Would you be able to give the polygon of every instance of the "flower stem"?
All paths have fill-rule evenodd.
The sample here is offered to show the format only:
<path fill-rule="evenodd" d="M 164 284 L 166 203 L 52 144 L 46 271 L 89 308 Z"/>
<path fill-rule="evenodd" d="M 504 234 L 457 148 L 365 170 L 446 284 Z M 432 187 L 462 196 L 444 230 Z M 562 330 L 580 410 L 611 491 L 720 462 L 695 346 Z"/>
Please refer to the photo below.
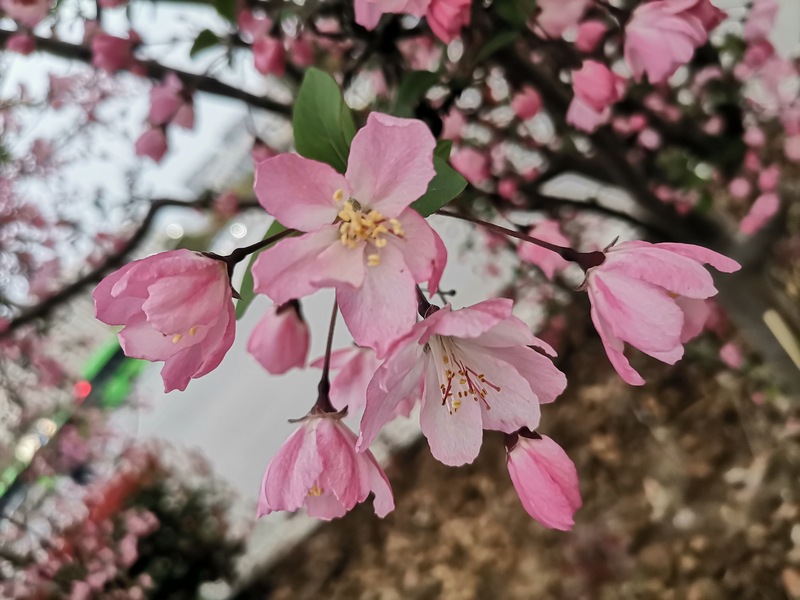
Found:
<path fill-rule="evenodd" d="M 474 223 L 491 231 L 527 242 L 556 253 L 566 260 L 577 263 L 584 270 L 601 265 L 605 259 L 605 254 L 599 251 L 587 252 L 580 252 L 572 248 L 559 246 L 495 224 L 473 217 L 446 210 L 441 209 L 435 212 L 441 215 L 459 219 Z"/>
<path fill-rule="evenodd" d="M 318 397 L 313 410 L 326 413 L 332 413 L 337 411 L 331 404 L 329 395 L 330 389 L 330 380 L 329 376 L 331 355 L 336 321 L 338 314 L 338 305 L 336 300 L 334 300 L 330 321 L 323 366 L 321 378 L 318 387 Z"/>
<path fill-rule="evenodd" d="M 253 244 L 245 247 L 235 249 L 231 254 L 225 256 L 221 256 L 211 253 L 205 253 L 209 256 L 221 260 L 227 264 L 230 272 L 234 266 L 248 256 L 296 232 L 294 229 L 287 229 Z"/>

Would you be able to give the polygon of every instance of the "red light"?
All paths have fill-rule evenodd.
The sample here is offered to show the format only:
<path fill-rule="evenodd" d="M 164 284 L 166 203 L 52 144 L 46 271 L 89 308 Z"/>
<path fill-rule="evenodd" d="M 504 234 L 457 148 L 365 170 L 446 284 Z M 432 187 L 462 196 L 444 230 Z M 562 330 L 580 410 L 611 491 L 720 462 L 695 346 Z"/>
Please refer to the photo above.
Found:
<path fill-rule="evenodd" d="M 86 399 L 92 390 L 92 385 L 89 381 L 81 380 L 76 382 L 74 386 L 74 395 L 76 399 L 80 402 Z"/>

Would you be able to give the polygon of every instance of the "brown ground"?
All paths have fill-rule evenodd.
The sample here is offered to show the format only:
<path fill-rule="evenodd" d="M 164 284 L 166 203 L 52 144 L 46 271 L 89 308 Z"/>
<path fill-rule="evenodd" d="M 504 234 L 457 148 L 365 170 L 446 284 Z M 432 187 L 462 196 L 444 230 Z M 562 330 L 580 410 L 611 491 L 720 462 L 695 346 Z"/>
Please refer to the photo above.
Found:
<path fill-rule="evenodd" d="M 542 430 L 563 445 L 578 466 L 584 502 L 571 533 L 548 531 L 526 515 L 507 476 L 501 436 L 487 433 L 481 455 L 473 465 L 453 470 L 434 461 L 423 442 L 398 457 L 388 472 L 394 486 L 397 509 L 384 520 L 375 518 L 368 503 L 340 520 L 323 526 L 282 561 L 256 578 L 237 598 L 418 600 L 442 598 L 450 600 L 569 598 L 606 599 L 657 598 L 683 600 L 800 598 L 800 406 L 786 397 L 773 393 L 760 407 L 751 400 L 752 385 L 747 378 L 721 370 L 709 341 L 695 343 L 679 367 L 671 369 L 645 359 L 647 385 L 637 389 L 623 384 L 613 372 L 593 336 L 564 363 L 571 384 L 563 397 L 544 411 Z"/>

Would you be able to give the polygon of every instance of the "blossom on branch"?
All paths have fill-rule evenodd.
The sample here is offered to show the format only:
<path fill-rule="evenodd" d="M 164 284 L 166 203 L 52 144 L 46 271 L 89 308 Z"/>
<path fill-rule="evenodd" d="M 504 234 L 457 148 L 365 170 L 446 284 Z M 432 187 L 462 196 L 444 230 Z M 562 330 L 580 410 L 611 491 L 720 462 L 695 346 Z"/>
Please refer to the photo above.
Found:
<path fill-rule="evenodd" d="M 268 372 L 275 375 L 284 373 L 293 368 L 301 368 L 305 367 L 308 355 L 310 337 L 308 326 L 301 314 L 299 305 L 296 301 L 280 306 L 272 306 L 255 327 L 248 341 L 247 350 Z"/>
<path fill-rule="evenodd" d="M 365 501 L 370 492 L 374 493 L 373 507 L 376 515 L 382 518 L 395 508 L 391 487 L 386 476 L 371 452 L 359 453 L 355 451 L 356 436 L 342 423 L 340 413 L 312 413 L 305 418 L 298 429 L 290 436 L 270 463 L 264 476 L 256 515 L 260 517 L 275 511 L 295 511 L 304 506 L 310 516 L 326 520 L 341 517 L 357 504 Z"/>
<path fill-rule="evenodd" d="M 736 261 L 700 246 L 675 243 L 652 244 L 641 241 L 629 241 L 608 248 L 605 252 L 606 258 L 602 264 L 587 271 L 585 284 L 591 305 L 591 317 L 612 364 L 624 381 L 632 385 L 643 385 L 645 380 L 631 366 L 623 353 L 625 342 L 649 355 L 668 364 L 675 364 L 683 355 L 683 344 L 694 338 L 702 331 L 708 312 L 705 300 L 717 294 L 711 275 L 702 265 L 709 264 L 719 271 L 727 273 L 737 271 L 740 267 Z"/>
<path fill-rule="evenodd" d="M 477 456 L 482 443 L 483 428 L 511 433 L 523 427 L 535 429 L 539 422 L 540 404 L 552 402 L 566 387 L 566 378 L 547 357 L 528 346 L 536 346 L 554 356 L 552 348 L 534 336 L 525 324 L 511 314 L 512 302 L 506 299 L 493 299 L 456 311 L 447 306 L 434 312 L 418 323 L 410 333 L 395 344 L 369 385 L 358 447 L 361 452 L 374 440 L 380 429 L 394 414 L 397 406 L 411 396 L 422 396 L 420 424 L 435 458 L 448 465 L 456 466 L 472 462 Z"/>
<path fill-rule="evenodd" d="M 507 444 L 507 465 L 512 482 L 526 511 L 532 517 L 548 528 L 563 530 L 571 530 L 574 524 L 573 515 L 582 505 L 577 472 L 574 464 L 561 447 L 550 438 L 523 430 L 513 436 L 511 442 Z"/>
<path fill-rule="evenodd" d="M 424 194 L 434 174 L 432 157 L 436 140 L 421 121 L 371 113 L 365 127 L 358 131 L 352 142 L 347 170 L 344 176 L 328 165 L 292 154 L 283 154 L 263 161 L 256 168 L 255 192 L 262 206 L 285 226 L 304 232 L 301 236 L 284 239 L 260 254 L 252 269 L 256 292 L 267 294 L 277 305 L 309 295 L 322 288 L 334 287 L 343 317 L 357 344 L 374 348 L 382 356 L 394 340 L 408 331 L 415 324 L 417 304 L 415 284 L 426 281 L 430 290 L 436 290 L 446 259 L 446 251 L 440 238 L 422 217 L 408 206 Z"/>
<path fill-rule="evenodd" d="M 161 372 L 166 392 L 185 389 L 191 379 L 201 377 L 217 367 L 233 342 L 235 333 L 235 316 L 226 263 L 192 251 L 182 249 L 161 253 L 130 263 L 103 279 L 93 292 L 96 317 L 107 324 L 125 326 L 118 334 L 121 346 L 127 356 L 165 363 Z"/>

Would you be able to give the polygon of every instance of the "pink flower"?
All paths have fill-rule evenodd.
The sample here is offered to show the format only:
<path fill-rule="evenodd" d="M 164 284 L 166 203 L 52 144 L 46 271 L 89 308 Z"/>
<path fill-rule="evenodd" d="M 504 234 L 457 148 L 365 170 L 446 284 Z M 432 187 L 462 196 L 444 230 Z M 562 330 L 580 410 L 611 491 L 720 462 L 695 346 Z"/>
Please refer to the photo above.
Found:
<path fill-rule="evenodd" d="M 134 41 L 139 39 L 134 33 L 127 39 L 118 38 L 104 33 L 98 33 L 93 37 L 91 42 L 92 54 L 92 65 L 101 69 L 112 73 L 124 69 L 128 69 L 131 65 L 133 61 L 133 56 L 132 52 Z"/>
<path fill-rule="evenodd" d="M 576 39 L 574 43 L 578 51 L 585 53 L 592 53 L 605 35 L 608 29 L 606 24 L 600 21 L 589 20 L 583 22 L 579 25 Z"/>
<path fill-rule="evenodd" d="M 709 310 L 704 301 L 717 293 L 711 276 L 702 265 L 710 264 L 719 271 L 729 273 L 737 270 L 741 267 L 733 260 L 703 247 L 676 243 L 651 244 L 643 241 L 630 241 L 614 246 L 605 251 L 605 262 L 587 271 L 585 284 L 589 294 L 592 320 L 600 336 L 609 359 L 623 380 L 632 385 L 642 385 L 645 381 L 631 366 L 623 353 L 625 342 L 649 355 L 668 364 L 676 363 L 683 355 L 683 345 L 701 332 Z"/>
<path fill-rule="evenodd" d="M 744 362 L 744 359 L 741 348 L 736 342 L 728 342 L 722 346 L 719 354 L 720 358 L 725 365 L 732 369 L 737 370 L 741 368 Z"/>
<path fill-rule="evenodd" d="M 507 453 L 507 465 L 512 482 L 527 513 L 548 528 L 563 530 L 571 530 L 574 524 L 573 516 L 582 504 L 577 472 L 574 464 L 561 447 L 548 437 L 528 432 L 519 432 Z"/>
<path fill-rule="evenodd" d="M 741 232 L 747 235 L 752 235 L 764 227 L 777 213 L 780 207 L 780 201 L 777 194 L 771 192 L 763 194 L 757 198 L 747 214 L 741 222 L 739 228 Z"/>
<path fill-rule="evenodd" d="M 386 476 L 371 453 L 358 454 L 355 450 L 356 437 L 341 421 L 337 414 L 318 413 L 308 416 L 284 444 L 268 466 L 264 476 L 257 512 L 259 517 L 281 510 L 293 512 L 304 506 L 310 516 L 326 520 L 341 517 L 359 503 L 364 502 L 371 491 L 375 494 L 373 504 L 376 516 L 383 517 L 395 508 L 391 488 Z"/>
<path fill-rule="evenodd" d="M 424 17 L 432 0 L 354 0 L 355 22 L 369 30 L 375 29 L 382 15 L 386 13 L 399 14 L 409 14 L 420 18 Z"/>
<path fill-rule="evenodd" d="M 135 144 L 135 152 L 137 156 L 146 156 L 159 163 L 166 153 L 168 148 L 166 135 L 163 127 L 151 127 L 138 138 Z"/>
<path fill-rule="evenodd" d="M 289 57 L 293 64 L 300 67 L 308 67 L 314 64 L 314 49 L 312 44 L 304 38 L 290 38 L 288 41 Z"/>
<path fill-rule="evenodd" d="M 36 48 L 36 44 L 34 38 L 24 32 L 20 32 L 14 34 L 8 38 L 6 45 L 7 50 L 26 56 L 31 54 Z"/>
<path fill-rule="evenodd" d="M 601 125 L 607 123 L 611 115 L 611 105 L 620 100 L 621 79 L 600 62 L 589 60 L 585 60 L 581 69 L 573 73 L 573 82 L 574 96 L 571 102 L 566 116 L 567 122 L 584 131 L 592 132 Z"/>
<path fill-rule="evenodd" d="M 183 85 L 181 81 L 174 73 L 170 72 L 161 84 L 153 86 L 150 93 L 150 109 L 148 117 L 148 122 L 152 125 L 158 126 L 167 124 L 172 121 L 184 102 L 184 99 L 182 95 Z"/>
<path fill-rule="evenodd" d="M 449 43 L 460 34 L 461 29 L 469 25 L 470 21 L 470 6 L 471 0 L 431 0 L 426 15 L 428 24 L 434 34 L 445 43 Z"/>
<path fill-rule="evenodd" d="M 800 134 L 797 134 L 787 137 L 784 143 L 784 154 L 788 160 L 794 163 L 800 163 Z"/>
<path fill-rule="evenodd" d="M 745 177 L 736 177 L 729 183 L 729 192 L 733 198 L 739 199 L 739 200 L 747 198 L 752 193 L 752 185 Z"/>
<path fill-rule="evenodd" d="M 767 193 L 776 191 L 780 181 L 781 173 L 780 168 L 776 165 L 772 165 L 761 170 L 758 179 L 758 186 L 761 191 Z"/>
<path fill-rule="evenodd" d="M 512 200 L 516 195 L 519 189 L 519 183 L 516 179 L 508 178 L 503 178 L 498 183 L 498 194 L 502 197 L 508 200 Z"/>
<path fill-rule="evenodd" d="M 471 147 L 465 147 L 454 152 L 450 159 L 451 165 L 473 185 L 479 185 L 489 179 L 491 175 L 489 168 L 489 158 L 485 153 Z"/>
<path fill-rule="evenodd" d="M 304 368 L 307 361 L 310 337 L 308 327 L 300 312 L 300 304 L 295 301 L 287 303 L 282 306 L 272 306 L 254 328 L 247 345 L 248 352 L 270 373 L 275 375 L 282 374 L 293 368 Z"/>
<path fill-rule="evenodd" d="M 184 390 L 191 379 L 201 377 L 216 368 L 233 342 L 235 331 L 235 316 L 226 264 L 198 253 L 183 249 L 161 253 L 130 263 L 102 280 L 93 293 L 97 318 L 106 324 L 126 326 L 117 334 L 126 356 L 165 363 L 161 373 L 167 393 L 175 389 Z"/>
<path fill-rule="evenodd" d="M 779 8 L 777 0 L 755 0 L 747 20 L 744 27 L 743 37 L 747 41 L 755 41 L 766 39 L 774 27 Z"/>
<path fill-rule="evenodd" d="M 421 121 L 393 117 L 373 112 L 369 116 L 366 126 L 357 132 L 351 146 L 347 170 L 344 177 L 328 165 L 291 154 L 283 154 L 263 161 L 256 168 L 255 192 L 262 206 L 285 226 L 304 232 L 301 236 L 284 239 L 260 254 L 253 267 L 255 291 L 267 294 L 277 305 L 308 295 L 321 288 L 334 287 L 343 317 L 357 344 L 374 348 L 381 356 L 395 339 L 409 330 L 416 320 L 417 299 L 415 285 L 428 280 L 428 290 L 437 289 L 447 253 L 439 237 L 422 217 L 408 206 L 424 194 L 434 174 L 432 158 L 436 140 Z"/>
<path fill-rule="evenodd" d="M 532 118 L 542 109 L 542 99 L 538 92 L 533 88 L 529 86 L 524 86 L 521 91 L 514 96 L 510 104 L 518 118 L 525 120 Z"/>
<path fill-rule="evenodd" d="M 457 108 L 453 107 L 442 119 L 442 129 L 441 138 L 456 141 L 460 141 L 462 132 L 467 123 L 467 120 L 462 112 Z"/>
<path fill-rule="evenodd" d="M 281 77 L 285 74 L 285 55 L 283 46 L 281 41 L 271 37 L 263 37 L 253 42 L 253 47 L 254 65 L 257 71 L 263 74 L 270 74 Z"/>
<path fill-rule="evenodd" d="M 561 272 L 569 265 L 567 261 L 554 252 L 542 248 L 530 243 L 523 242 L 517 246 L 517 253 L 521 260 L 537 265 L 543 271 L 547 278 L 552 280 L 557 272 Z M 529 235 L 560 246 L 568 247 L 572 244 L 569 239 L 564 236 L 557 220 L 547 219 L 538 223 L 530 230 Z"/>
<path fill-rule="evenodd" d="M 709 31 L 722 21 L 724 14 L 710 4 L 708 0 L 658 0 L 641 4 L 635 10 L 625 29 L 626 37 L 624 51 L 625 59 L 637 82 L 646 73 L 651 83 L 660 83 L 665 81 L 681 66 L 690 61 L 696 48 L 706 43 Z"/>
<path fill-rule="evenodd" d="M 566 379 L 547 357 L 527 346 L 536 345 L 552 355 L 552 349 L 534 336 L 525 324 L 511 314 L 512 302 L 507 299 L 494 299 L 455 311 L 448 306 L 434 312 L 414 327 L 410 333 L 395 344 L 368 386 L 366 407 L 362 420 L 358 447 L 362 452 L 374 440 L 381 427 L 392 417 L 398 405 L 410 397 L 421 397 L 420 425 L 435 458 L 447 465 L 456 466 L 474 461 L 480 449 L 483 428 L 511 433 L 523 427 L 535 428 L 539 422 L 539 404 L 551 402 L 565 389 Z"/>
<path fill-rule="evenodd" d="M 51 5 L 50 0 L 0 0 L 0 10 L 7 16 L 23 26 L 30 28 L 34 27 L 48 15 Z"/>
<path fill-rule="evenodd" d="M 555 38 L 560 38 L 568 28 L 578 23 L 590 5 L 590 0 L 539 0 L 537 4 L 541 12 L 535 18 L 535 23 L 538 24 L 548 37 Z"/>
<path fill-rule="evenodd" d="M 239 11 L 237 18 L 237 24 L 240 30 L 250 41 L 254 41 L 266 36 L 272 27 L 272 21 L 268 17 L 259 15 L 254 15 L 250 10 L 244 9 Z"/>

